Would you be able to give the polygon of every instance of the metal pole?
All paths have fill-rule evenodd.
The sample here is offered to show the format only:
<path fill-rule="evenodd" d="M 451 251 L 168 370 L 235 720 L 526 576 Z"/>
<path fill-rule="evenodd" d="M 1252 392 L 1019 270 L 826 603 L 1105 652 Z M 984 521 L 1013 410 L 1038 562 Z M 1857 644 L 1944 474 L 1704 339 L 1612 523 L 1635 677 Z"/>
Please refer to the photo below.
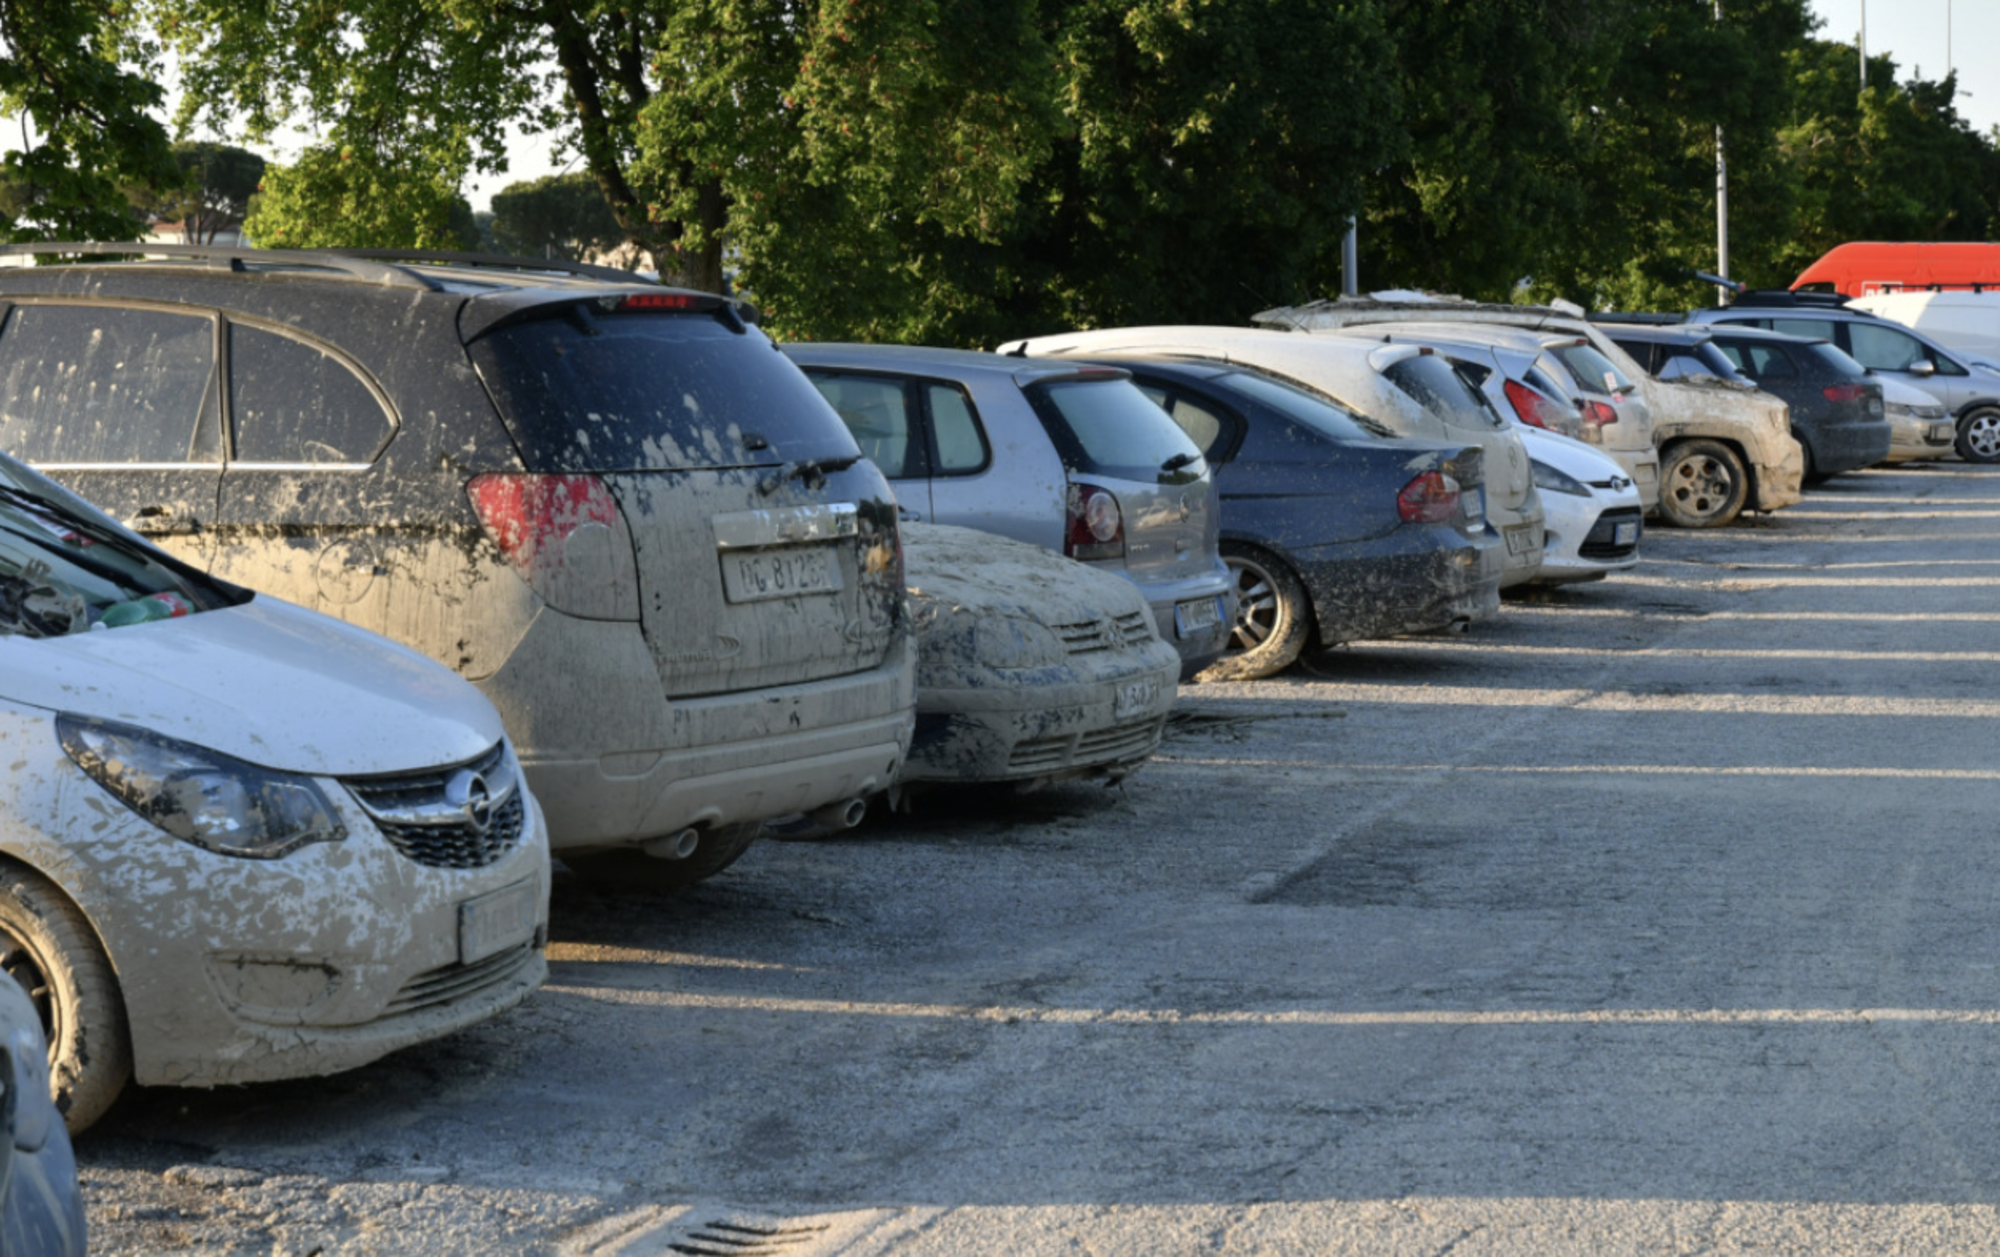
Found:
<path fill-rule="evenodd" d="M 1859 55 L 1859 90 L 1866 91 L 1866 67 L 1867 63 L 1866 40 L 1866 0 L 1860 0 L 1860 26 L 1857 44 Z"/>
<path fill-rule="evenodd" d="M 1342 295 L 1346 297 L 1358 296 L 1358 227 L 1356 217 L 1350 216 L 1342 247 Z"/>
<path fill-rule="evenodd" d="M 1729 279 L 1728 216 L 1728 185 L 1726 156 L 1723 129 L 1719 124 L 1715 130 L 1718 275 Z M 1727 304 L 1726 291 L 1718 287 L 1716 297 L 1718 306 Z M 1721 0 L 1714 0 L 1714 17 L 1719 26 L 1721 20 Z"/>

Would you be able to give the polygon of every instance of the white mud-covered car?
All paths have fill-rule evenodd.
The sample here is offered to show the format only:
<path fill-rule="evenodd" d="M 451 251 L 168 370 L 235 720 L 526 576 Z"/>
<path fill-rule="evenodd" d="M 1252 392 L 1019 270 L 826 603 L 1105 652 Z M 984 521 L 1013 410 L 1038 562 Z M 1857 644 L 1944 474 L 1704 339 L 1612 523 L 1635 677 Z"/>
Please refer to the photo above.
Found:
<path fill-rule="evenodd" d="M 99 1117 L 127 1083 L 210 1086 L 337 1072 L 480 1021 L 522 1000 L 544 980 L 549 864 L 546 829 L 492 705 L 450 670 L 370 633 L 204 576 L 113 524 L 88 504 L 10 459 L 0 458 L 0 759 L 0 945 L 6 971 L 34 998 L 48 1037 L 53 1093 L 72 1132 Z"/>
<path fill-rule="evenodd" d="M 917 731 L 899 786 L 949 782 L 1042 784 L 1081 777 L 1123 778 L 1156 750 L 1176 694 L 1181 654 L 1158 635 L 1146 596 L 1131 582 L 1025 543 L 959 527 L 907 523 L 903 529 L 907 577 L 918 641 Z"/>
<path fill-rule="evenodd" d="M 1545 544 L 1542 564 L 1534 583 L 1545 586 L 1597 580 L 1637 565 L 1645 509 L 1638 489 L 1621 464 L 1591 446 L 1558 433 L 1523 425 L 1521 433 L 1531 458 L 1545 513 Z"/>

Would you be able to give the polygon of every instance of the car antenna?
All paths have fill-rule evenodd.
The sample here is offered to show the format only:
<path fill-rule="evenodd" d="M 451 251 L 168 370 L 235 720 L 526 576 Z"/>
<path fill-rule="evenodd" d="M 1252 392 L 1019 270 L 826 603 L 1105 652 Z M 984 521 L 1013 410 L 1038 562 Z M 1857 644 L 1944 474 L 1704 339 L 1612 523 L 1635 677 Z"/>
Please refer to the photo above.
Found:
<path fill-rule="evenodd" d="M 1300 318 L 1291 312 L 1296 309 L 1296 305 L 1280 306 L 1271 302 L 1267 296 L 1251 286 L 1247 281 L 1239 279 L 1239 285 L 1257 299 L 1267 310 L 1280 309 L 1285 311 L 1283 317 L 1293 331 L 1304 333 L 1309 330 Z"/>

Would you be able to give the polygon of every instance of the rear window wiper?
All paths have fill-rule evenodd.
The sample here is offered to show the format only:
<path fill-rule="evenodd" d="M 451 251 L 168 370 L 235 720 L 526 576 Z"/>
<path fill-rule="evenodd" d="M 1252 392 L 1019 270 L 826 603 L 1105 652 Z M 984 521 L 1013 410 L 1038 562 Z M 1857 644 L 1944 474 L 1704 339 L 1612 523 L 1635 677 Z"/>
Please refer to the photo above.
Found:
<path fill-rule="evenodd" d="M 844 470 L 860 461 L 862 455 L 858 454 L 831 458 L 790 461 L 775 469 L 758 483 L 759 494 L 768 495 L 775 492 L 788 481 L 796 478 L 802 480 L 809 488 L 816 489 L 822 486 L 827 474 Z"/>
<path fill-rule="evenodd" d="M 1179 470 L 1196 462 L 1201 458 L 1201 454 L 1184 452 L 1172 456 L 1163 462 L 1160 467 L 1161 472 L 1171 472 Z"/>

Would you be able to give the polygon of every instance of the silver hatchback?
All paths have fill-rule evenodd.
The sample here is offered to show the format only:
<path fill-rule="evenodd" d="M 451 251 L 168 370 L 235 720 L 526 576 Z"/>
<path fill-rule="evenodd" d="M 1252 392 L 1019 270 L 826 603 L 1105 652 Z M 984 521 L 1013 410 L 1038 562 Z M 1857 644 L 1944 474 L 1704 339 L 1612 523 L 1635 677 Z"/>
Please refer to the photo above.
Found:
<path fill-rule="evenodd" d="M 1179 650 L 1185 679 L 1219 657 L 1227 644 L 1233 614 L 1230 574 L 1218 555 L 1219 519 L 1212 477 L 1200 451 L 1168 417 L 1131 384 L 1126 371 L 949 349 L 843 344 L 797 344 L 784 347 L 844 420 L 864 452 L 888 476 L 906 518 L 958 525 L 1013 537 L 1122 574 L 1138 585 L 1151 605 L 1161 637 Z"/>

